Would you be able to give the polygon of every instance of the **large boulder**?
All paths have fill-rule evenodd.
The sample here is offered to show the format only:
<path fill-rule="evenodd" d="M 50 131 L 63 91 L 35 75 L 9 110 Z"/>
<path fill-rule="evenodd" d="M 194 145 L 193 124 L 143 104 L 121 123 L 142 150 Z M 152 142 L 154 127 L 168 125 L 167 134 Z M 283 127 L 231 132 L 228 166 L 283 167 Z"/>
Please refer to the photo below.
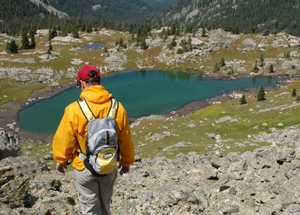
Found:
<path fill-rule="evenodd" d="M 0 160 L 2 160 L 4 158 L 12 156 L 18 156 L 20 153 L 20 146 L 18 137 L 10 132 L 5 131 L 3 128 L 0 128 Z"/>

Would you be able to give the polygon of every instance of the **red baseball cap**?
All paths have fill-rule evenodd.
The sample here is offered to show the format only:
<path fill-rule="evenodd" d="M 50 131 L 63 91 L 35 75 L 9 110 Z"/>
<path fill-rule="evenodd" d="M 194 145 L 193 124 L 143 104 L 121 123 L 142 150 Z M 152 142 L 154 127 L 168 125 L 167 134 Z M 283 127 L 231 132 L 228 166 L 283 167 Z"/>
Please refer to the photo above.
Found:
<path fill-rule="evenodd" d="M 92 78 L 100 78 L 100 72 L 98 68 L 94 66 L 90 65 L 84 65 L 78 72 L 77 81 L 79 82 L 81 79 L 82 81 Z M 95 71 L 97 73 L 90 73 L 91 71 Z"/>

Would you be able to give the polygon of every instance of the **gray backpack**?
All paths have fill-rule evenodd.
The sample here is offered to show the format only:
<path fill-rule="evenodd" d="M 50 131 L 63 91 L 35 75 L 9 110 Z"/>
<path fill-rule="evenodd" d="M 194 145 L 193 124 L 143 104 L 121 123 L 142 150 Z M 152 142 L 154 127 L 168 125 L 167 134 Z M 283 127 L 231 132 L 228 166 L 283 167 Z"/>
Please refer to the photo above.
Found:
<path fill-rule="evenodd" d="M 78 99 L 78 103 L 84 115 L 88 122 L 88 128 L 87 149 L 87 153 L 85 156 L 82 152 L 78 155 L 83 161 L 87 169 L 89 169 L 92 174 L 97 177 L 105 175 L 111 173 L 116 168 L 119 155 L 118 140 L 118 136 L 115 117 L 118 109 L 118 101 L 112 97 L 111 102 L 111 106 L 109 112 L 106 117 L 102 118 L 96 118 L 90 109 L 85 99 L 80 98 L 82 99 Z"/>

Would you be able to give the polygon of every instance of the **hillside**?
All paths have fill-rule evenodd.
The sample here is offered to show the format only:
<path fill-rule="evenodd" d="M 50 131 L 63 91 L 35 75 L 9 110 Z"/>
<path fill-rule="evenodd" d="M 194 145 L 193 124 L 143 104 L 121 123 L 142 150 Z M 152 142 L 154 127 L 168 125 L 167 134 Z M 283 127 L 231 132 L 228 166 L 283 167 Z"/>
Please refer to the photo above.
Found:
<path fill-rule="evenodd" d="M 150 21 L 149 18 L 150 17 L 161 12 L 170 5 L 177 1 L 175 0 L 157 0 L 153 1 L 141 0 L 136 1 L 120 0 L 116 1 L 106 0 L 90 0 L 86 1 L 76 0 L 49 0 L 49 4 L 54 7 L 58 8 L 62 11 L 66 12 L 69 16 L 73 17 L 84 18 L 99 18 L 118 22 L 122 21 L 133 22 L 139 22 Z"/>
<path fill-rule="evenodd" d="M 209 0 L 178 0 L 178 2 L 171 6 L 168 10 L 164 12 L 158 20 L 161 19 L 163 24 L 172 22 L 193 24 L 198 27 L 209 26 L 216 26 L 220 27 L 233 26 L 239 27 L 241 32 L 248 31 L 252 31 L 257 28 L 289 32 L 291 35 L 300 36 L 300 29 L 298 25 L 300 18 L 297 14 L 300 12 L 299 1 L 295 0 L 267 0 L 263 1 L 259 0 L 246 1 L 242 0 L 217 0 L 213 1 Z"/>

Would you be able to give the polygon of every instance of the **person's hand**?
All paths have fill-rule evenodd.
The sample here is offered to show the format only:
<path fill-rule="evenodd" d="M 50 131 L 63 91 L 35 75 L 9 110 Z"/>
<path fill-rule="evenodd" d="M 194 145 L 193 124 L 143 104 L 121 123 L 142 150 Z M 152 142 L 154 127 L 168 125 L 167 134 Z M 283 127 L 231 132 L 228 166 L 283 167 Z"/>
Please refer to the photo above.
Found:
<path fill-rule="evenodd" d="M 120 176 L 121 175 L 128 173 L 130 169 L 130 167 L 127 167 L 119 165 L 118 169 L 119 167 L 120 171 L 119 169 Z"/>
<path fill-rule="evenodd" d="M 61 175 L 65 175 L 65 170 L 67 167 L 67 163 L 65 164 L 61 164 L 57 162 L 56 165 L 56 172 Z"/>

